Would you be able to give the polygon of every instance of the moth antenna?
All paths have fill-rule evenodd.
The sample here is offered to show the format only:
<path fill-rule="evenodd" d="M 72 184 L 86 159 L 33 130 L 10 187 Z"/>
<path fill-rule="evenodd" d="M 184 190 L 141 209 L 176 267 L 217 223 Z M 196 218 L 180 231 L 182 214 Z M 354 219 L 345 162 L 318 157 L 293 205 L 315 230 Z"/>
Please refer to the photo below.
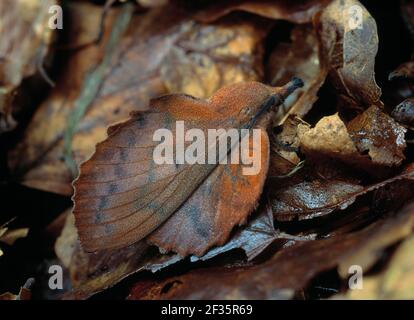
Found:
<path fill-rule="evenodd" d="M 250 128 L 256 123 L 258 118 L 270 109 L 270 108 L 278 106 L 282 104 L 286 98 L 296 90 L 304 86 L 304 82 L 299 78 L 293 77 L 291 81 L 282 87 L 276 88 L 277 92 L 264 101 L 256 115 L 252 119 L 245 127 Z"/>
<path fill-rule="evenodd" d="M 276 94 L 276 95 L 280 96 L 280 97 L 282 101 L 299 88 L 301 88 L 305 85 L 304 84 L 303 80 L 297 77 L 293 77 L 290 82 L 285 85 L 282 88 L 281 86 L 281 91 Z"/>

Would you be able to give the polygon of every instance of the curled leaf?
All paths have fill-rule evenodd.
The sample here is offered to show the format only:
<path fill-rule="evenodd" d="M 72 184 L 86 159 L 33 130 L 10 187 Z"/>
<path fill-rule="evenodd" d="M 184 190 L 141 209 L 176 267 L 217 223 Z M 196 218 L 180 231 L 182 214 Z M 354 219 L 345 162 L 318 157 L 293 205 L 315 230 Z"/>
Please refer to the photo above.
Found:
<path fill-rule="evenodd" d="M 366 151 L 374 163 L 387 166 L 398 166 L 405 159 L 404 150 L 406 146 L 405 137 L 406 129 L 394 121 L 391 117 L 386 114 L 377 106 L 371 106 L 371 107 L 351 121 L 347 126 L 349 134 L 361 154 Z"/>
<path fill-rule="evenodd" d="M 360 108 L 364 109 L 374 104 L 380 104 L 381 89 L 376 85 L 374 68 L 375 64 L 375 59 L 378 49 L 378 39 L 377 28 L 375 20 L 361 3 L 356 0 L 335 0 L 328 5 L 320 14 L 317 14 L 314 20 L 314 25 L 317 32 L 321 49 L 321 61 L 329 71 L 329 75 L 340 95 L 347 99 L 347 107 Z"/>
<path fill-rule="evenodd" d="M 36 1 L 38 0 L 23 1 L 5 0 L 0 2 L 0 33 L 2 36 L 0 40 L 0 133 L 11 130 L 15 127 L 16 123 L 13 117 L 13 111 L 17 107 L 14 103 L 13 98 L 15 91 L 20 85 L 23 79 L 36 73 L 39 69 L 43 71 L 43 62 L 49 50 L 53 35 L 53 29 L 48 27 L 49 17 L 49 8 L 56 4 L 55 0 Z"/>
<path fill-rule="evenodd" d="M 414 127 L 414 99 L 410 98 L 408 98 L 395 107 L 391 114 L 393 118 L 399 122 L 404 125 L 410 126 L 411 128 Z"/>

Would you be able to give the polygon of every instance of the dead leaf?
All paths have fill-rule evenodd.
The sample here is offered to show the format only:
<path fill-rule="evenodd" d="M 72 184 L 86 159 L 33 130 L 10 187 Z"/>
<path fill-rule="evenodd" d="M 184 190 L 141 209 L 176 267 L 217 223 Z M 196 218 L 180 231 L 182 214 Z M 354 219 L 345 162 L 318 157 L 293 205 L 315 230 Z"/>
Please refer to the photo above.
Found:
<path fill-rule="evenodd" d="M 360 185 L 343 181 L 339 181 L 331 180 L 327 181 L 321 180 L 314 180 L 309 182 L 303 182 L 287 187 L 276 188 L 272 190 L 272 208 L 275 218 L 279 221 L 297 219 L 311 219 L 322 216 L 337 210 L 343 210 L 355 201 L 355 195 L 359 193 L 364 188 Z"/>
<path fill-rule="evenodd" d="M 29 230 L 28 228 L 18 228 L 20 229 L 8 230 L 7 230 L 4 234 L 0 235 L 0 241 L 9 245 L 13 245 L 16 240 L 27 237 Z"/>
<path fill-rule="evenodd" d="M 330 116 L 324 117 L 311 129 L 307 131 L 305 126 L 300 132 L 300 137 L 301 150 L 306 154 L 313 157 L 319 157 L 323 156 L 341 160 L 358 168 L 361 168 L 375 174 L 379 174 L 378 168 L 382 166 L 386 167 L 397 166 L 405 159 L 404 150 L 406 146 L 405 139 L 405 135 L 406 129 L 398 124 L 390 117 L 383 112 L 376 106 L 372 106 L 363 113 L 355 118 L 346 126 L 337 114 Z"/>
<path fill-rule="evenodd" d="M 331 157 L 345 160 L 355 158 L 353 157 L 358 157 L 358 152 L 347 130 L 346 126 L 340 118 L 338 114 L 324 117 L 316 124 L 314 128 L 310 129 L 308 125 L 299 124 L 298 132 L 301 150 L 306 154 L 313 155 L 311 154 L 328 155 Z"/>
<path fill-rule="evenodd" d="M 380 104 L 381 89 L 376 84 L 374 71 L 375 59 L 378 49 L 378 39 L 377 28 L 375 20 L 360 2 L 356 0 L 335 0 L 328 5 L 323 11 L 315 16 L 314 23 L 319 39 L 321 54 L 320 60 L 323 66 L 329 70 L 330 78 L 339 94 L 347 100 L 344 104 L 347 108 L 365 109 L 374 104 Z"/>
<path fill-rule="evenodd" d="M 273 214 L 269 207 L 262 209 L 257 216 L 253 217 L 247 225 L 239 229 L 235 235 L 225 244 L 223 246 L 211 249 L 207 253 L 200 257 L 194 256 L 190 257 L 192 262 L 201 260 L 205 261 L 224 253 L 236 249 L 243 249 L 248 261 L 252 260 L 265 250 L 275 239 L 283 239 L 283 236 L 280 231 L 275 230 L 273 223 Z"/>
<path fill-rule="evenodd" d="M 356 182 L 318 177 L 317 171 L 313 173 L 313 177 L 304 181 L 305 174 L 293 180 L 285 182 L 279 186 L 273 187 L 270 194 L 271 203 L 275 219 L 280 221 L 297 219 L 301 220 L 306 219 L 311 219 L 323 216 L 337 210 L 343 210 L 347 208 L 355 202 L 356 198 L 373 191 L 387 187 L 393 184 L 402 184 L 406 180 L 414 180 L 414 166 L 410 165 L 400 174 L 385 180 L 365 187 Z M 390 193 L 389 188 L 386 192 Z"/>
<path fill-rule="evenodd" d="M 136 0 L 139 4 L 140 5 L 144 7 L 149 8 L 166 5 L 169 1 L 170 0 Z"/>
<path fill-rule="evenodd" d="M 380 256 L 384 249 L 406 237 L 411 233 L 414 226 L 414 215 L 413 204 L 399 212 L 397 216 L 376 223 L 360 231 L 327 239 L 300 243 L 284 249 L 265 262 L 254 266 L 237 268 L 211 268 L 194 270 L 181 276 L 177 276 L 158 280 L 146 280 L 136 283 L 127 299 L 288 299 L 293 297 L 294 292 L 305 288 L 309 281 L 321 272 L 333 269 L 340 265 L 344 266 L 349 264 L 349 257 L 355 257 L 355 252 L 359 252 L 358 259 L 353 259 L 352 263 L 360 265 L 364 270 L 368 270 Z"/>
<path fill-rule="evenodd" d="M 389 78 L 389 80 L 393 80 L 399 78 L 414 79 L 414 61 L 408 61 L 410 62 L 406 62 L 397 67 L 397 69 L 390 73 Z"/>
<path fill-rule="evenodd" d="M 406 146 L 405 137 L 406 129 L 397 123 L 389 116 L 382 111 L 378 107 L 373 105 L 364 112 L 349 122 L 347 126 L 349 134 L 352 140 L 360 153 L 367 152 L 374 163 L 387 166 L 399 166 L 405 158 L 404 153 Z"/>
<path fill-rule="evenodd" d="M 0 45 L 0 133 L 14 129 L 16 123 L 13 117 L 13 112 L 16 107 L 13 100 L 15 94 L 15 90 L 19 87 L 23 79 L 34 74 L 38 71 L 43 69 L 43 62 L 49 50 L 53 37 L 53 29 L 48 27 L 49 15 L 49 8 L 57 3 L 55 0 L 40 1 L 34 0 L 23 1 L 5 0 L 0 2 L 0 34 L 2 34 Z"/>
<path fill-rule="evenodd" d="M 406 125 L 413 129 L 414 125 L 414 99 L 412 98 L 408 98 L 395 107 L 391 114 L 393 118 L 403 125 Z"/>

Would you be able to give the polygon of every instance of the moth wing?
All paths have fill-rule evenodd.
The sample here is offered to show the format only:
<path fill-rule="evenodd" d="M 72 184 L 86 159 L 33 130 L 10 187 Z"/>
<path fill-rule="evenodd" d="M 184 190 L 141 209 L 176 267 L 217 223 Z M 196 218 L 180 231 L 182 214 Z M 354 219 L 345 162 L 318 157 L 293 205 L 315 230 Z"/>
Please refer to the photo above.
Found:
<path fill-rule="evenodd" d="M 84 248 L 89 252 L 124 247 L 141 240 L 166 220 L 191 194 L 213 167 L 195 165 L 155 164 L 153 157 L 154 148 L 161 142 L 153 142 L 153 134 L 158 129 L 168 129 L 175 136 L 176 121 L 184 119 L 186 128 L 203 128 L 210 120 L 219 117 L 216 113 L 209 111 L 207 102 L 183 95 L 170 95 L 151 101 L 151 111 L 134 114 L 130 120 L 108 128 L 108 138 L 97 145 L 94 155 L 87 161 L 81 165 L 79 178 L 74 182 L 74 211 L 79 237 Z M 211 119 L 199 122 L 200 115 L 204 115 L 204 119 Z"/>
<path fill-rule="evenodd" d="M 251 154 L 256 155 L 257 162 L 260 166 L 257 174 L 248 175 L 243 170 L 246 166 L 242 164 L 222 164 L 218 165 L 181 207 L 160 227 L 148 237 L 149 242 L 156 245 L 166 251 L 174 251 L 183 256 L 190 254 L 201 256 L 210 248 L 216 245 L 221 245 L 225 243 L 234 227 L 245 223 L 250 213 L 255 209 L 266 179 L 269 163 L 269 138 L 264 128 L 260 133 L 260 143 L 254 144 L 252 136 L 250 136 L 249 149 Z"/>

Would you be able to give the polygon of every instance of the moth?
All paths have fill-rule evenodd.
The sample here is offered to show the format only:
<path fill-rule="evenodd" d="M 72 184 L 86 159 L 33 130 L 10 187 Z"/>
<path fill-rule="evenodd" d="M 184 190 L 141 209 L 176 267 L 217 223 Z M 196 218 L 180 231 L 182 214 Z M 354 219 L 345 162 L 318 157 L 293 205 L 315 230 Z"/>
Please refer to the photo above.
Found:
<path fill-rule="evenodd" d="M 269 140 L 266 130 L 271 123 L 277 109 L 292 92 L 303 86 L 302 80 L 295 78 L 282 87 L 273 87 L 257 82 L 247 82 L 235 84 L 221 88 L 207 100 L 199 99 L 183 94 L 170 94 L 151 100 L 148 111 L 132 113 L 130 119 L 125 122 L 109 127 L 107 139 L 97 145 L 94 155 L 80 166 L 80 174 L 73 184 L 75 191 L 73 198 L 76 225 L 82 246 L 88 252 L 126 247 L 143 239 L 165 251 L 174 251 L 184 256 L 190 254 L 201 255 L 212 246 L 225 243 L 234 227 L 245 223 L 249 215 L 255 208 L 266 178 L 269 159 Z M 258 174 L 249 176 L 242 174 L 242 164 L 199 163 L 189 164 L 155 164 L 152 154 L 158 143 L 153 141 L 153 132 L 162 127 L 175 132 L 177 121 L 183 121 L 187 129 L 196 128 L 205 132 L 212 128 L 233 129 L 246 129 L 261 128 L 260 151 L 261 170 Z M 226 150 L 229 154 L 234 146 L 229 144 Z"/>

